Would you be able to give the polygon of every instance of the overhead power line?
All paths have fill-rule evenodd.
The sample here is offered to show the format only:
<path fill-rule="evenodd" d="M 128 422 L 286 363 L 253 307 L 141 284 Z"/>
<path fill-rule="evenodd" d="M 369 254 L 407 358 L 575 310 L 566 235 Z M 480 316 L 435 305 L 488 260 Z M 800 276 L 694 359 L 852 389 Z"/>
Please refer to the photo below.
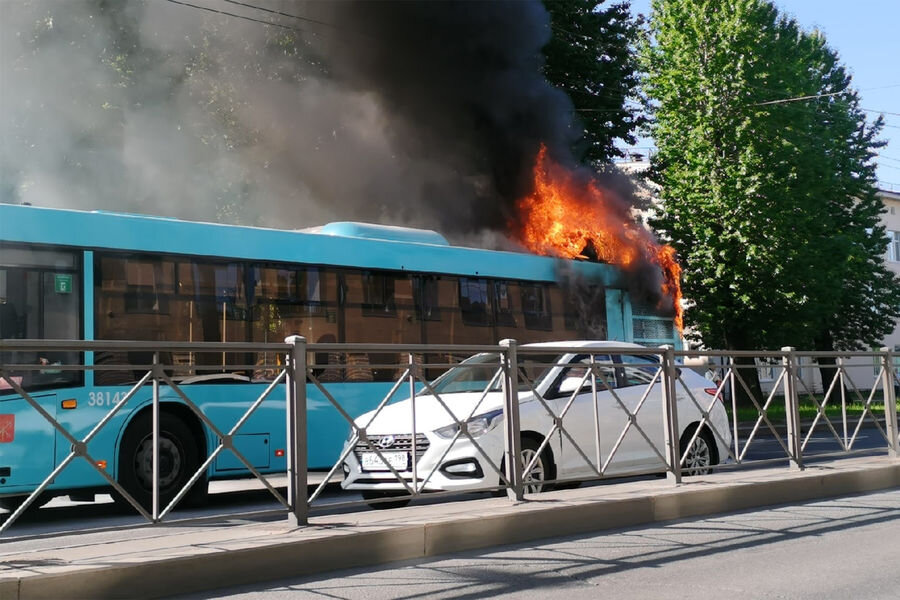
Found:
<path fill-rule="evenodd" d="M 747 82 L 746 85 L 759 90 L 781 95 L 796 93 L 783 88 L 778 88 L 751 83 Z M 861 88 L 857 91 L 863 92 L 865 91 L 886 89 L 900 87 L 900 83 L 896 83 L 888 85 L 872 87 Z M 793 96 L 786 96 L 789 98 Z"/>
<path fill-rule="evenodd" d="M 786 103 L 819 98 L 828 97 L 849 93 L 852 91 L 848 89 L 842 90 L 843 91 L 829 93 L 810 95 L 790 98 L 786 98 L 751 104 L 753 106 L 761 106 Z"/>
<path fill-rule="evenodd" d="M 873 109 L 861 108 L 860 110 L 867 112 L 879 113 L 882 114 L 894 116 L 900 116 L 900 113 L 895 112 L 885 111 Z"/>
<path fill-rule="evenodd" d="M 302 32 L 305 30 L 296 27 L 254 18 L 246 16 L 219 10 L 208 7 L 193 4 L 179 0 L 166 0 L 167 2 L 200 10 L 249 21 L 280 28 Z"/>
<path fill-rule="evenodd" d="M 236 0 L 220 0 L 224 2 L 253 9 L 276 15 L 282 16 L 299 20 L 336 29 L 340 29 L 336 25 L 323 21 L 299 15 L 288 13 L 267 8 Z"/>

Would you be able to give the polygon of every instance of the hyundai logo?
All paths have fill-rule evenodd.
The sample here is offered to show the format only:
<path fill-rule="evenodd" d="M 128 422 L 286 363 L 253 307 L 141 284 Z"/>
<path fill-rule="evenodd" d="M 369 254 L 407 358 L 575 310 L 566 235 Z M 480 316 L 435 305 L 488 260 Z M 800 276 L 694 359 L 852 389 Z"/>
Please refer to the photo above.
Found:
<path fill-rule="evenodd" d="M 394 445 L 395 441 L 395 437 L 392 435 L 386 435 L 378 440 L 377 445 L 382 449 L 386 449 L 390 448 Z"/>

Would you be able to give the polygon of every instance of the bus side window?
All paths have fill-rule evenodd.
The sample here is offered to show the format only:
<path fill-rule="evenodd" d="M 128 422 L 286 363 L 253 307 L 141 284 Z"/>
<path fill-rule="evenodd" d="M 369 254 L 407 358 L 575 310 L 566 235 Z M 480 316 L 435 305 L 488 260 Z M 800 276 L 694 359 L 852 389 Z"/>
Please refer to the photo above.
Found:
<path fill-rule="evenodd" d="M 79 264 L 75 253 L 14 246 L 2 246 L 1 250 L 4 264 L 0 269 L 0 338 L 21 339 L 78 339 L 81 335 L 80 300 L 81 292 Z M 48 369 L 37 371 L 24 371 L 12 374 L 27 388 L 74 383 L 81 380 L 81 373 L 52 368 L 56 365 L 81 364 L 81 353 L 65 351 L 46 351 L 42 352 L 4 352 L 2 358 L 3 364 L 45 364 Z"/>

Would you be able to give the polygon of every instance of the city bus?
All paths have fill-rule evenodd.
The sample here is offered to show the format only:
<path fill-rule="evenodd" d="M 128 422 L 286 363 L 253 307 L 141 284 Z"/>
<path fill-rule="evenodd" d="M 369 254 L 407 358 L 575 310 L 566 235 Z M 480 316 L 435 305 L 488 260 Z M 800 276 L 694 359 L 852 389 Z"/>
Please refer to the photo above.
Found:
<path fill-rule="evenodd" d="M 194 222 L 152 216 L 0 204 L 0 340 L 133 340 L 153 342 L 282 342 L 288 335 L 302 335 L 311 343 L 495 344 L 506 337 L 523 343 L 585 338 L 616 340 L 652 345 L 680 344 L 671 318 L 631 300 L 621 273 L 610 265 L 456 246 L 434 231 L 346 222 L 297 231 Z M 52 367 L 64 364 L 97 364 L 110 360 L 147 364 L 147 356 L 106 356 L 99 352 L 10 352 L 0 347 L 1 367 L 72 435 L 81 440 L 141 376 L 139 371 L 66 370 Z M 6 381 L 0 379 L 0 499 L 7 507 L 34 490 L 70 451 L 70 444 Z M 228 430 L 271 381 L 263 371 L 231 368 L 260 360 L 240 352 L 222 353 L 212 358 L 174 352 L 169 358 L 175 380 L 190 382 L 190 397 L 219 428 Z M 143 503 L 150 497 L 148 478 L 151 392 L 148 386 L 126 404 L 87 446 L 91 456 L 105 465 L 106 472 Z M 177 395 L 163 393 L 161 404 L 161 497 L 167 502 L 219 442 Z M 374 366 L 389 363 L 391 357 L 310 353 L 308 363 L 319 367 L 342 361 L 341 369 L 323 369 L 318 379 L 353 417 L 373 409 L 391 387 L 398 370 Z M 286 471 L 284 393 L 271 395 L 239 431 L 234 444 L 262 474 Z M 349 426 L 316 386 L 308 385 L 308 468 L 329 468 L 339 456 Z M 99 473 L 82 460 L 76 460 L 55 478 L 42 500 L 59 494 L 89 500 L 107 484 Z M 231 452 L 222 452 L 211 465 L 191 496 L 203 497 L 209 480 L 248 476 L 248 471 Z M 47 369 L 16 372 L 15 364 L 47 365 Z"/>

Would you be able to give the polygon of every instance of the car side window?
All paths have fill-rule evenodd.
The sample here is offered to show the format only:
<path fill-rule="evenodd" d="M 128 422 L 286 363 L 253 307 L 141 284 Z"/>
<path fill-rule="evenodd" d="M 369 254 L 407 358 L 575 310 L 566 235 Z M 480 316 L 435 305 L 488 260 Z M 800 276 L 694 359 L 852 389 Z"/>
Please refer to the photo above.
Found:
<path fill-rule="evenodd" d="M 589 372 L 591 361 L 589 356 L 576 356 L 560 375 L 554 389 L 556 396 L 569 396 L 578 389 L 580 393 L 591 392 L 591 378 L 584 376 Z M 599 364 L 597 379 L 597 390 L 601 391 L 616 387 L 615 371 L 609 356 L 596 355 L 594 361 Z"/>
<path fill-rule="evenodd" d="M 659 361 L 657 357 L 650 355 L 633 356 L 627 355 L 622 355 L 616 359 L 623 364 L 622 375 L 622 387 L 647 385 L 653 381 L 657 374 L 659 367 Z"/>

